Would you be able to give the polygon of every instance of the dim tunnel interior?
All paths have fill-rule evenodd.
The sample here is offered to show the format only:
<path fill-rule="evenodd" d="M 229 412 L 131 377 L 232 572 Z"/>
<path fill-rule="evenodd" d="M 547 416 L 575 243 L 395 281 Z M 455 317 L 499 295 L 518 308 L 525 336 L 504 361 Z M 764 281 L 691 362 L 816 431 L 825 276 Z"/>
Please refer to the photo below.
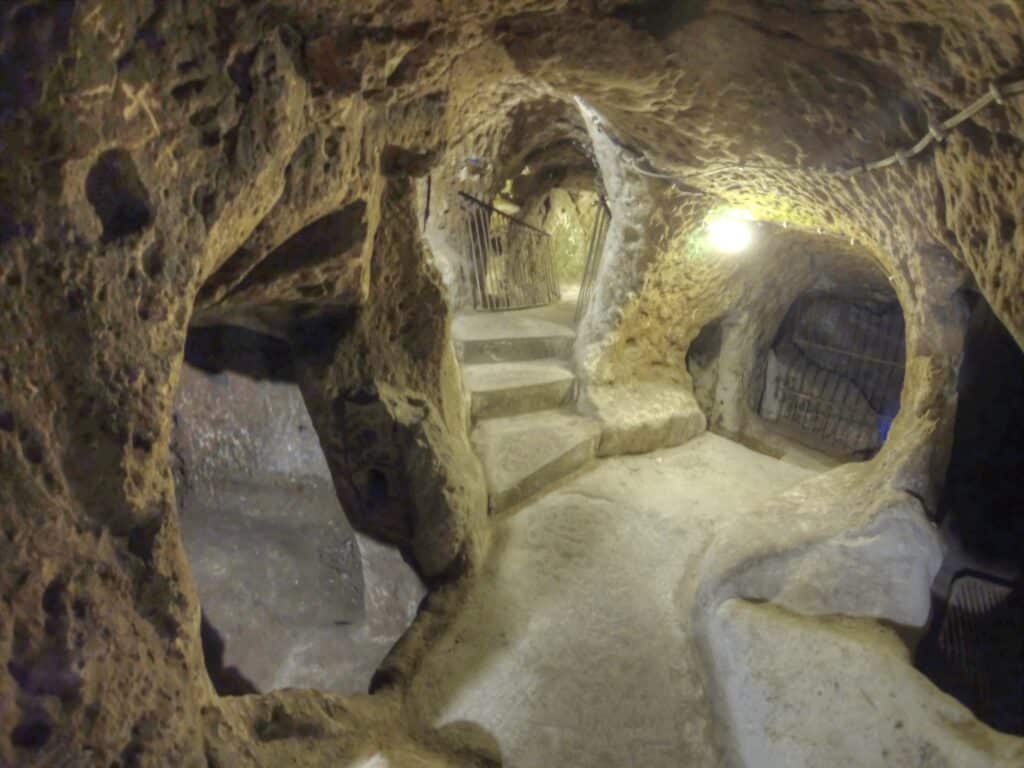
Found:
<path fill-rule="evenodd" d="M 948 553 L 933 587 L 933 613 L 929 630 L 917 648 L 916 665 L 940 687 L 966 704 L 980 719 L 1001 731 L 1024 735 L 1024 556 L 1024 485 L 1020 480 L 1024 464 L 1024 354 L 982 296 L 972 292 L 968 298 L 971 309 L 964 356 L 958 380 L 958 405 L 952 454 L 937 515 L 947 543 Z"/>
<path fill-rule="evenodd" d="M 522 217 L 524 221 L 546 232 L 550 238 L 549 246 L 554 275 L 563 295 L 575 296 L 579 294 L 587 263 L 589 242 L 603 205 L 601 176 L 596 166 L 592 147 L 578 139 L 561 138 L 533 151 L 524 158 L 521 167 L 514 169 L 501 185 L 495 200 L 499 206 Z"/>
<path fill-rule="evenodd" d="M 202 645 L 210 678 L 220 695 L 241 695 L 292 687 L 311 687 L 337 693 L 365 693 L 380 662 L 414 618 L 425 590 L 416 574 L 395 548 L 354 531 L 338 500 L 326 460 L 297 383 L 291 344 L 283 339 L 231 324 L 194 327 L 188 335 L 182 377 L 175 402 L 172 456 L 183 538 L 202 607 Z"/>
<path fill-rule="evenodd" d="M 764 380 L 754 398 L 759 415 L 783 432 L 814 448 L 838 457 L 871 458 L 880 448 L 898 411 L 904 375 L 905 342 L 902 313 L 894 294 L 886 302 L 812 290 L 800 296 L 789 309 L 764 364 Z"/>
<path fill-rule="evenodd" d="M 9 0 L 0 12 L 0 768 L 192 768 L 722 768 L 1019 768 L 1024 765 L 1024 90 L 1024 4 L 1010 0 L 632 0 L 360 3 L 353 0 L 241 0 L 105 3 L 100 0 Z"/>
<path fill-rule="evenodd" d="M 424 231 L 446 278 L 454 311 L 505 311 L 565 304 L 573 311 L 589 264 L 600 259 L 600 248 L 594 248 L 595 232 L 606 218 L 603 183 L 592 147 L 578 112 L 571 102 L 548 98 L 527 98 L 503 115 L 492 116 L 504 139 L 481 146 L 470 142 L 451 148 L 429 185 L 420 184 L 424 210 Z"/>
<path fill-rule="evenodd" d="M 900 408 L 906 365 L 906 330 L 902 306 L 882 267 L 872 256 L 829 239 L 768 231 L 753 249 L 785 283 L 756 280 L 742 288 L 745 295 L 736 307 L 704 324 L 686 350 L 686 367 L 697 400 L 708 419 L 709 427 L 752 448 L 784 460 L 801 461 L 823 469 L 871 459 L 882 449 Z"/>

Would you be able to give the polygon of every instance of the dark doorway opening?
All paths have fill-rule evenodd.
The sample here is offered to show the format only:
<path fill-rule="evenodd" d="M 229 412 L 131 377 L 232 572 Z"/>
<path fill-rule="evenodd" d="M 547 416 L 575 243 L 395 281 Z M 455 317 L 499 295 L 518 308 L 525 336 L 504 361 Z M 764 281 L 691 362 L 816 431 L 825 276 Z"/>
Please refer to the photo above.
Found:
<path fill-rule="evenodd" d="M 339 693 L 366 692 L 381 661 L 414 618 L 425 589 L 397 550 L 355 532 L 338 500 L 326 459 L 298 385 L 290 344 L 283 339 L 228 324 L 191 329 L 186 346 L 186 358 L 175 403 L 172 445 L 181 530 L 203 611 L 202 641 L 210 678 L 220 695 L 235 695 L 291 687 L 313 688 Z"/>
<path fill-rule="evenodd" d="M 933 587 L 933 618 L 916 654 L 917 667 L 945 691 L 969 707 L 980 720 L 1001 731 L 1024 736 L 1024 583 L 1021 578 L 1024 556 L 1024 353 L 981 296 L 970 296 L 972 311 L 958 385 L 958 408 L 953 449 L 938 513 L 948 553 Z"/>
<path fill-rule="evenodd" d="M 833 456 L 846 459 L 866 459 L 874 455 L 884 443 L 899 407 L 905 368 L 904 320 L 898 303 L 862 299 L 821 292 L 808 292 L 799 297 L 789 310 L 766 359 L 764 381 L 757 410 L 764 419 L 806 445 Z"/>

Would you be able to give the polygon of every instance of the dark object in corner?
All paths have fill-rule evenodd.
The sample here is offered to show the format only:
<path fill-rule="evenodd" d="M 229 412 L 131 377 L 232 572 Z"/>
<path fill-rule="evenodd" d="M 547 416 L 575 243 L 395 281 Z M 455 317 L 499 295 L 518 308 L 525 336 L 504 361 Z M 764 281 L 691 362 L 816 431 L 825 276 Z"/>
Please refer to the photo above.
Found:
<path fill-rule="evenodd" d="M 187 363 L 207 373 L 214 374 L 227 370 L 242 374 L 258 380 L 295 381 L 295 368 L 290 345 L 286 341 L 238 326 L 220 325 L 191 328 L 186 339 L 185 358 Z"/>
<path fill-rule="evenodd" d="M 256 694 L 260 692 L 254 684 L 249 680 L 235 667 L 224 667 L 224 654 L 225 646 L 223 638 L 203 614 L 201 620 L 201 640 L 206 668 L 210 679 L 217 693 L 222 696 L 238 696 L 250 694 Z"/>
<path fill-rule="evenodd" d="M 964 704 L 982 721 L 1001 732 L 1024 735 L 1024 583 L 1014 584 L 978 571 L 964 570 L 953 579 L 948 602 L 934 605 L 934 615 L 928 632 L 917 649 L 915 666 L 932 680 L 938 687 Z"/>

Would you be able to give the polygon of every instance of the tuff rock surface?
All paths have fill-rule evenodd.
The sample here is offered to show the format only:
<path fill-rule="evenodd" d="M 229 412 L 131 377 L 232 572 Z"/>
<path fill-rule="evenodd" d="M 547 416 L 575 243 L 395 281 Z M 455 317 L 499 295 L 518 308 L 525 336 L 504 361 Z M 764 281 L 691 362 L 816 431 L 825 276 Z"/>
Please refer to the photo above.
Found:
<path fill-rule="evenodd" d="M 809 279 L 818 230 L 881 268 L 902 306 L 908 335 L 903 403 L 886 446 L 870 463 L 831 472 L 769 510 L 805 521 L 795 532 L 768 525 L 742 545 L 720 544 L 704 557 L 693 615 L 706 643 L 708 618 L 724 613 L 737 621 L 727 651 L 742 660 L 758 647 L 745 628 L 760 608 L 717 607 L 730 597 L 768 600 L 805 613 L 847 613 L 916 623 L 929 565 L 920 565 L 896 597 L 809 589 L 849 561 L 870 572 L 857 547 L 891 529 L 922 564 L 935 557 L 924 513 L 934 508 L 950 449 L 968 291 L 980 292 L 1018 343 L 1024 343 L 1024 100 L 992 106 L 911 163 L 848 178 L 831 173 L 905 148 L 952 112 L 1020 71 L 1024 9 L 1016 0 L 985 2 L 966 12 L 962 0 L 706 0 L 702 2 L 571 0 L 356 2 L 17 0 L 0 9 L 0 545 L 0 764 L 100 766 L 457 765 L 494 764 L 492 745 L 470 725 L 435 727 L 405 693 L 486 561 L 491 539 L 482 474 L 466 437 L 467 417 L 449 332 L 456 281 L 420 231 L 427 199 L 433 200 L 428 228 L 450 224 L 454 189 L 495 196 L 525 166 L 553 169 L 550 184 L 584 182 L 583 159 L 595 166 L 614 215 L 594 302 L 580 329 L 575 353 L 584 407 L 601 416 L 603 403 L 635 398 L 660 409 L 636 431 L 610 413 L 601 420 L 625 452 L 677 443 L 710 422 L 736 430 L 746 416 L 735 391 L 794 287 Z M 346 697 L 296 690 L 236 698 L 217 697 L 203 668 L 197 595 L 183 547 L 169 453 L 172 408 L 189 328 L 217 322 L 256 328 L 286 340 L 342 506 L 356 530 L 399 548 L 432 590 L 415 623 L 378 670 L 373 695 Z M 724 203 L 746 206 L 767 223 L 768 261 L 713 261 L 690 239 L 707 212 Z M 761 324 L 725 345 L 739 372 L 717 380 L 737 397 L 701 407 L 686 365 L 687 350 L 704 327 L 729 313 Z M 773 637 L 787 638 L 794 622 L 772 613 Z M 512 188 L 524 206 L 544 186 Z"/>

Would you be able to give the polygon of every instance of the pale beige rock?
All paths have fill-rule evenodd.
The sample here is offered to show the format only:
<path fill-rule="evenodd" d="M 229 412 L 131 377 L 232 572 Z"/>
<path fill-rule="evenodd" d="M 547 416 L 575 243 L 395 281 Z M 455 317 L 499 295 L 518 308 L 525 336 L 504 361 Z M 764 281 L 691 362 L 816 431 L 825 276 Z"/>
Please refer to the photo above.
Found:
<path fill-rule="evenodd" d="M 796 534 L 787 543 L 793 547 L 775 557 L 763 559 L 735 580 L 739 592 L 751 597 L 762 594 L 776 604 L 806 615 L 842 614 L 883 619 L 905 626 L 923 627 L 930 615 L 930 588 L 943 560 L 936 527 L 926 519 L 918 501 L 904 494 L 881 495 L 864 523 L 849 526 L 832 536 L 800 546 Z M 844 500 L 837 496 L 833 501 L 834 510 L 843 510 Z"/>
<path fill-rule="evenodd" d="M 581 408 L 601 424 L 601 441 L 598 451 L 602 457 L 628 453 L 641 453 L 681 444 L 704 431 L 706 427 L 706 419 L 690 392 L 669 385 L 651 382 L 639 382 L 628 387 L 590 387 Z"/>
<path fill-rule="evenodd" d="M 648 384 L 690 395 L 685 353 L 700 330 L 739 299 L 733 268 L 716 261 L 674 267 L 705 211 L 720 200 L 750 207 L 762 220 L 858 242 L 885 269 L 907 317 L 907 375 L 902 408 L 887 446 L 861 476 L 841 485 L 847 498 L 805 510 L 816 540 L 856 541 L 866 521 L 855 515 L 897 489 L 935 510 L 951 442 L 964 307 L 959 292 L 977 286 L 1018 341 L 1024 341 L 1023 101 L 990 107 L 908 164 L 848 179 L 827 172 L 887 156 L 1014 73 L 1024 47 L 1020 3 L 990 2 L 965 13 L 963 0 L 854 0 L 826 4 L 724 0 L 666 5 L 625 0 L 450 3 L 308 2 L 43 3 L 15 0 L 0 10 L 0 62 L 5 78 L 0 125 L 0 501 L 0 762 L 13 765 L 331 765 L 355 763 L 479 765 L 494 747 L 479 731 L 449 730 L 458 747 L 438 748 L 432 729 L 400 707 L 399 692 L 461 604 L 461 588 L 484 564 L 490 532 L 482 474 L 465 435 L 466 414 L 448 327 L 448 295 L 417 232 L 425 212 L 409 178 L 432 175 L 434 217 L 451 217 L 449 194 L 459 187 L 490 198 L 528 162 L 565 166 L 560 139 L 593 147 L 615 216 L 596 313 L 584 323 L 576 356 L 582 387 Z M 255 322 L 306 347 L 306 396 L 335 479 L 357 523 L 402 546 L 432 583 L 431 605 L 385 664 L 377 696 L 344 700 L 304 691 L 235 700 L 215 698 L 203 670 L 197 598 L 181 541 L 169 464 L 170 415 L 188 327 L 203 320 Z M 716 605 L 751 559 L 808 544 L 779 534 L 770 543 L 711 557 L 702 605 Z M 319 222 L 347 224 L 332 253 L 296 257 L 294 236 Z M 898 541 L 915 542 L 921 562 L 932 556 L 919 525 L 902 518 Z M 623 167 L 641 152 L 645 169 L 682 176 L 684 190 Z M 575 109 L 577 95 L 604 121 L 603 142 Z M 364 418 L 346 420 L 334 405 L 352 400 L 370 406 Z M 388 480 L 382 513 L 361 501 Z M 359 441 L 363 425 L 380 438 L 371 451 Z M 626 144 L 613 170 L 606 151 Z"/>
<path fill-rule="evenodd" d="M 452 332 L 459 358 L 465 364 L 471 364 L 555 358 L 564 359 L 569 356 L 575 336 L 573 330 L 560 323 L 553 322 L 540 317 L 536 311 L 527 310 L 522 312 L 513 312 L 460 314 L 454 318 Z"/>
<path fill-rule="evenodd" d="M 465 365 L 463 371 L 465 386 L 470 395 L 473 420 L 521 414 L 541 410 L 556 408 L 569 402 L 573 393 L 575 377 L 564 363 L 556 359 Z"/>
<path fill-rule="evenodd" d="M 473 444 L 482 462 L 488 485 L 491 511 L 498 512 L 514 506 L 585 465 L 595 457 L 601 437 L 601 426 L 594 420 L 568 412 L 542 411 L 517 416 L 484 420 L 473 430 L 472 438 Z"/>
<path fill-rule="evenodd" d="M 769 605 L 732 600 L 721 605 L 712 620 L 712 645 L 721 700 L 722 730 L 727 731 L 734 763 L 762 768 L 794 768 L 838 764 L 864 768 L 913 764 L 924 768 L 952 766 L 1017 766 L 1024 760 L 1024 743 L 981 725 L 963 706 L 942 692 L 910 666 L 908 650 L 894 633 L 871 622 L 851 619 L 808 619 Z"/>

